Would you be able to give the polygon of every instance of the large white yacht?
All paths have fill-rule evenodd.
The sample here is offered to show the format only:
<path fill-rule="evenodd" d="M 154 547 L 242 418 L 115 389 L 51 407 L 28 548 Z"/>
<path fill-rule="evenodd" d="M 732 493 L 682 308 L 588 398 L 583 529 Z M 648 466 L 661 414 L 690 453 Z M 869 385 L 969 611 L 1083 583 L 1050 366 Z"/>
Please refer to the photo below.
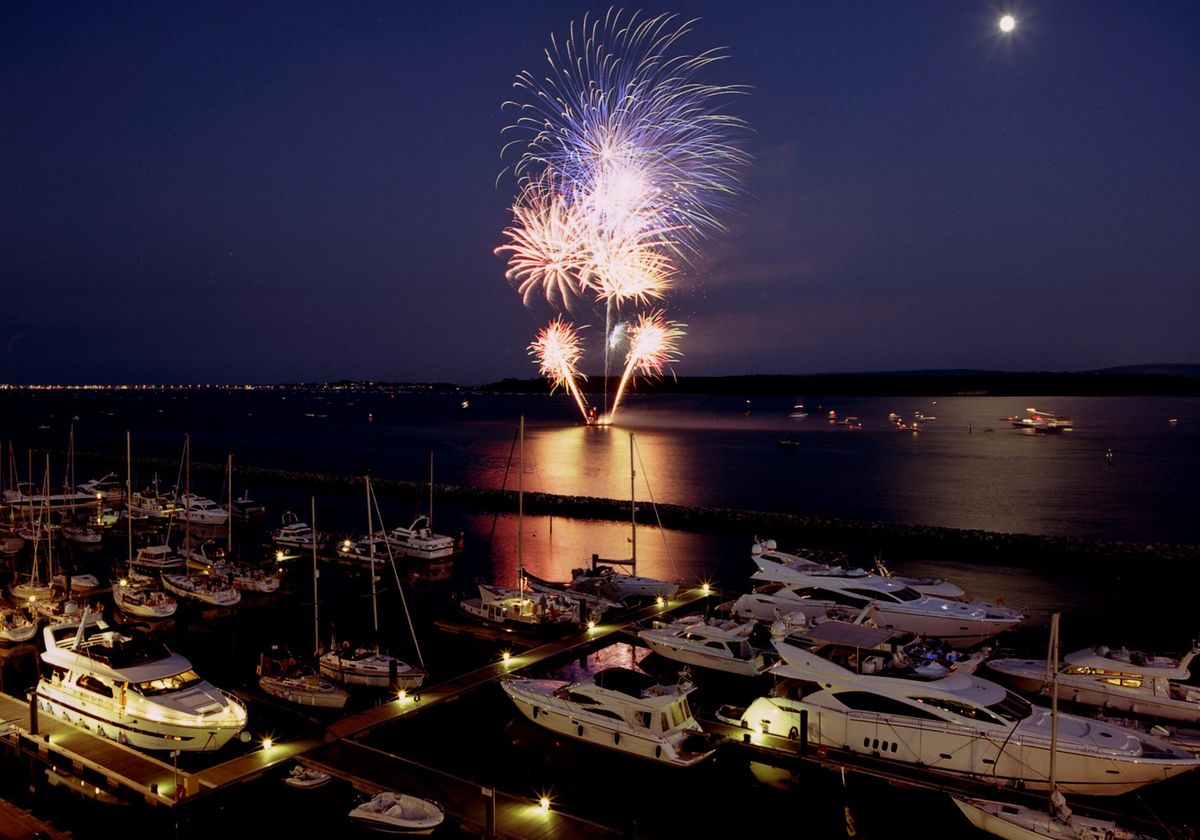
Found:
<path fill-rule="evenodd" d="M 774 539 L 756 540 L 752 548 L 752 556 L 765 558 L 797 571 L 836 576 L 859 577 L 869 575 L 868 571 L 849 566 L 847 555 L 840 553 L 801 549 L 790 552 L 779 550 Z M 891 578 L 912 588 L 923 594 L 950 599 L 963 599 L 966 594 L 962 588 L 942 578 L 924 577 L 926 578 L 895 575 L 884 566 L 881 559 L 876 559 L 876 572 L 881 576 Z"/>
<path fill-rule="evenodd" d="M 751 578 L 767 582 L 735 600 L 731 610 L 736 617 L 770 621 L 782 615 L 801 612 L 810 620 L 837 614 L 849 609 L 857 611 L 872 608 L 871 621 L 880 627 L 940 639 L 956 648 L 973 647 L 1018 624 L 1024 618 L 1020 612 L 1004 606 L 977 601 L 952 600 L 924 594 L 896 579 L 870 574 L 863 570 L 794 568 L 776 556 L 777 552 L 758 551 L 751 554 L 759 569 Z"/>
<path fill-rule="evenodd" d="M 328 535 L 314 531 L 312 527 L 306 523 L 299 521 L 295 513 L 288 512 L 283 515 L 282 526 L 271 533 L 271 541 L 277 547 L 284 549 L 295 549 L 311 552 L 315 548 L 320 549 L 328 539 Z"/>
<path fill-rule="evenodd" d="M 1118 795 L 1199 767 L 1200 758 L 1157 738 L 1135 733 L 1128 729 L 1061 713 L 1057 717 L 1057 751 L 1052 749 L 1052 713 L 987 680 L 959 671 L 937 679 L 855 672 L 787 642 L 775 644 L 783 661 L 772 670 L 780 680 L 769 696 L 757 699 L 743 712 L 740 723 L 750 730 L 797 739 L 806 719 L 808 742 L 922 767 L 934 771 L 1033 790 L 1049 790 L 1051 755 L 1055 754 L 1057 788 L 1063 792 L 1093 795 Z"/>
<path fill-rule="evenodd" d="M 652 676 L 626 668 L 607 668 L 576 682 L 549 679 L 507 678 L 500 683 L 503 689 L 527 718 L 552 732 L 668 765 L 691 766 L 714 753 L 714 741 L 704 733 L 690 710 L 686 696 L 692 689 L 660 685 Z"/>
<path fill-rule="evenodd" d="M 377 536 L 383 537 L 396 556 L 408 556 L 423 560 L 435 560 L 449 557 L 455 552 L 456 542 L 453 537 L 432 533 L 427 516 L 421 515 L 408 528 L 398 527 L 386 532 L 377 532 Z"/>
<path fill-rule="evenodd" d="M 40 654 L 46 669 L 37 686 L 38 708 L 95 734 L 143 749 L 184 750 L 217 750 L 247 726 L 247 710 L 241 702 L 202 679 L 187 660 L 140 630 L 115 627 L 102 618 L 92 622 L 47 626 L 43 631 L 46 651 Z"/>
<path fill-rule="evenodd" d="M 212 525 L 224 525 L 228 519 L 228 511 L 213 500 L 193 493 L 186 493 L 175 501 L 176 516 L 179 521 L 193 524 Z"/>
<path fill-rule="evenodd" d="M 1065 656 L 1057 675 L 1057 694 L 1059 699 L 1131 714 L 1200 724 L 1200 686 L 1193 681 L 1190 667 L 1200 650 L 1195 644 L 1190 651 L 1180 658 L 1102 646 L 1077 651 Z M 1038 694 L 1053 680 L 1045 659 L 1006 659 L 987 661 L 987 667 L 1020 690 Z"/>

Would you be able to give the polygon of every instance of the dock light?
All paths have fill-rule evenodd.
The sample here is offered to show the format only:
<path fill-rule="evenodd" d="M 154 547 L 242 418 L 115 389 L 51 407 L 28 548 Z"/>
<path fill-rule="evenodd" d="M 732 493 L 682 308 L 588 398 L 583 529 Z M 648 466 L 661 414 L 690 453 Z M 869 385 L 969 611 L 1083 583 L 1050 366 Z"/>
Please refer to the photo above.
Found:
<path fill-rule="evenodd" d="M 281 550 L 277 550 L 275 556 L 276 562 L 283 562 L 285 559 L 285 553 Z"/>
<path fill-rule="evenodd" d="M 347 539 L 342 542 L 342 549 L 346 551 L 350 550 L 352 546 L 352 540 Z"/>
<path fill-rule="evenodd" d="M 706 595 L 711 594 L 711 586 L 709 582 L 704 582 L 701 587 L 702 593 Z"/>
<path fill-rule="evenodd" d="M 511 660 L 511 653 L 508 649 L 501 652 L 501 658 L 502 662 L 507 663 Z"/>
<path fill-rule="evenodd" d="M 406 689 L 400 689 L 398 693 L 398 701 L 402 704 L 408 700 L 408 695 Z"/>
<path fill-rule="evenodd" d="M 119 581 L 119 585 L 123 587 L 128 585 L 128 580 L 125 578 L 121 578 Z"/>
<path fill-rule="evenodd" d="M 594 631 L 596 627 L 596 623 L 595 620 L 589 620 L 587 623 L 587 630 L 590 632 Z"/>
<path fill-rule="evenodd" d="M 998 26 L 1002 33 L 1011 33 L 1016 28 L 1016 20 L 1014 16 L 1010 14 L 1006 14 L 999 19 Z"/>
<path fill-rule="evenodd" d="M 662 595 L 656 597 L 656 605 L 661 608 L 665 605 L 665 600 Z"/>
<path fill-rule="evenodd" d="M 539 801 L 539 806 L 542 811 L 548 811 L 550 807 L 550 801 L 548 797 L 542 796 Z"/>
<path fill-rule="evenodd" d="M 273 739 L 269 736 L 263 738 L 262 743 L 262 748 L 264 751 L 268 751 L 272 748 L 273 744 Z"/>

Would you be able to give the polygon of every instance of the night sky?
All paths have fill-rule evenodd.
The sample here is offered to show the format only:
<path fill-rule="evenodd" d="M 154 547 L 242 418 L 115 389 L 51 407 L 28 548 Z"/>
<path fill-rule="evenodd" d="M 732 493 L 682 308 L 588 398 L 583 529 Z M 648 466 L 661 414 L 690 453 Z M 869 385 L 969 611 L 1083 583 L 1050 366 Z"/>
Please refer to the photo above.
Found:
<path fill-rule="evenodd" d="M 516 188 L 499 154 L 514 77 L 524 68 L 541 72 L 551 33 L 609 5 L 561 2 L 146 3 L 5 2 L 0 10 L 0 382 L 266 382 L 372 378 L 474 384 L 537 374 L 525 350 L 550 310 L 523 306 L 496 254 Z M 1200 362 L 1200 5 L 1194 2 L 747 2 L 712 1 L 624 8 L 700 18 L 680 46 L 688 53 L 724 46 L 730 55 L 704 78 L 750 88 L 726 109 L 747 122 L 744 190 L 668 300 L 670 316 L 688 325 L 677 375 L 840 372 L 952 368 L 1080 370 L 1130 364 Z M 996 22 L 1005 10 L 1017 15 L 1017 31 L 1002 37 Z"/>

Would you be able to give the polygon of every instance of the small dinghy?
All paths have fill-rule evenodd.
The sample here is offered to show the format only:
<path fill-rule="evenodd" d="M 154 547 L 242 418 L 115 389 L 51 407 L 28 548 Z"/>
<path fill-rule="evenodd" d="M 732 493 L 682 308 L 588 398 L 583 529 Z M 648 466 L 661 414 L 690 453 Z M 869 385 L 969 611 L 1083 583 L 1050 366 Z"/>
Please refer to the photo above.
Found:
<path fill-rule="evenodd" d="M 306 789 L 318 788 L 328 783 L 332 779 L 329 774 L 313 768 L 301 765 L 297 765 L 284 780 L 285 784 L 295 788 Z"/>
<path fill-rule="evenodd" d="M 421 835 L 431 833 L 445 818 L 441 808 L 433 802 L 406 794 L 385 791 L 378 794 L 368 801 L 351 810 L 349 816 L 355 822 L 365 827 L 384 833 Z"/>

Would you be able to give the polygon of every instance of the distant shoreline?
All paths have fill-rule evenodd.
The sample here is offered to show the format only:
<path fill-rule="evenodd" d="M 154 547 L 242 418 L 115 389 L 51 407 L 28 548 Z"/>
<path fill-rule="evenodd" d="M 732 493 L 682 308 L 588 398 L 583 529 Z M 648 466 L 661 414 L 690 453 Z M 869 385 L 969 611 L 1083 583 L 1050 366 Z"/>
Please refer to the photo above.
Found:
<path fill-rule="evenodd" d="M 1016 372 L 963 370 L 785 375 L 689 376 L 634 380 L 634 389 L 641 394 L 826 395 L 835 396 L 1021 396 L 1042 395 L 1065 396 L 1200 396 L 1200 364 L 1137 366 L 1081 372 Z M 542 394 L 550 390 L 545 378 L 508 378 L 483 385 L 465 386 L 447 382 L 410 382 L 367 380 L 342 380 L 327 382 L 263 384 L 112 384 L 108 385 L 0 384 L 0 393 L 51 391 L 129 391 L 140 392 L 173 391 L 281 391 L 515 393 Z M 603 376 L 579 380 L 583 393 L 598 394 L 606 390 Z M 617 387 L 615 377 L 607 382 L 609 393 Z"/>

